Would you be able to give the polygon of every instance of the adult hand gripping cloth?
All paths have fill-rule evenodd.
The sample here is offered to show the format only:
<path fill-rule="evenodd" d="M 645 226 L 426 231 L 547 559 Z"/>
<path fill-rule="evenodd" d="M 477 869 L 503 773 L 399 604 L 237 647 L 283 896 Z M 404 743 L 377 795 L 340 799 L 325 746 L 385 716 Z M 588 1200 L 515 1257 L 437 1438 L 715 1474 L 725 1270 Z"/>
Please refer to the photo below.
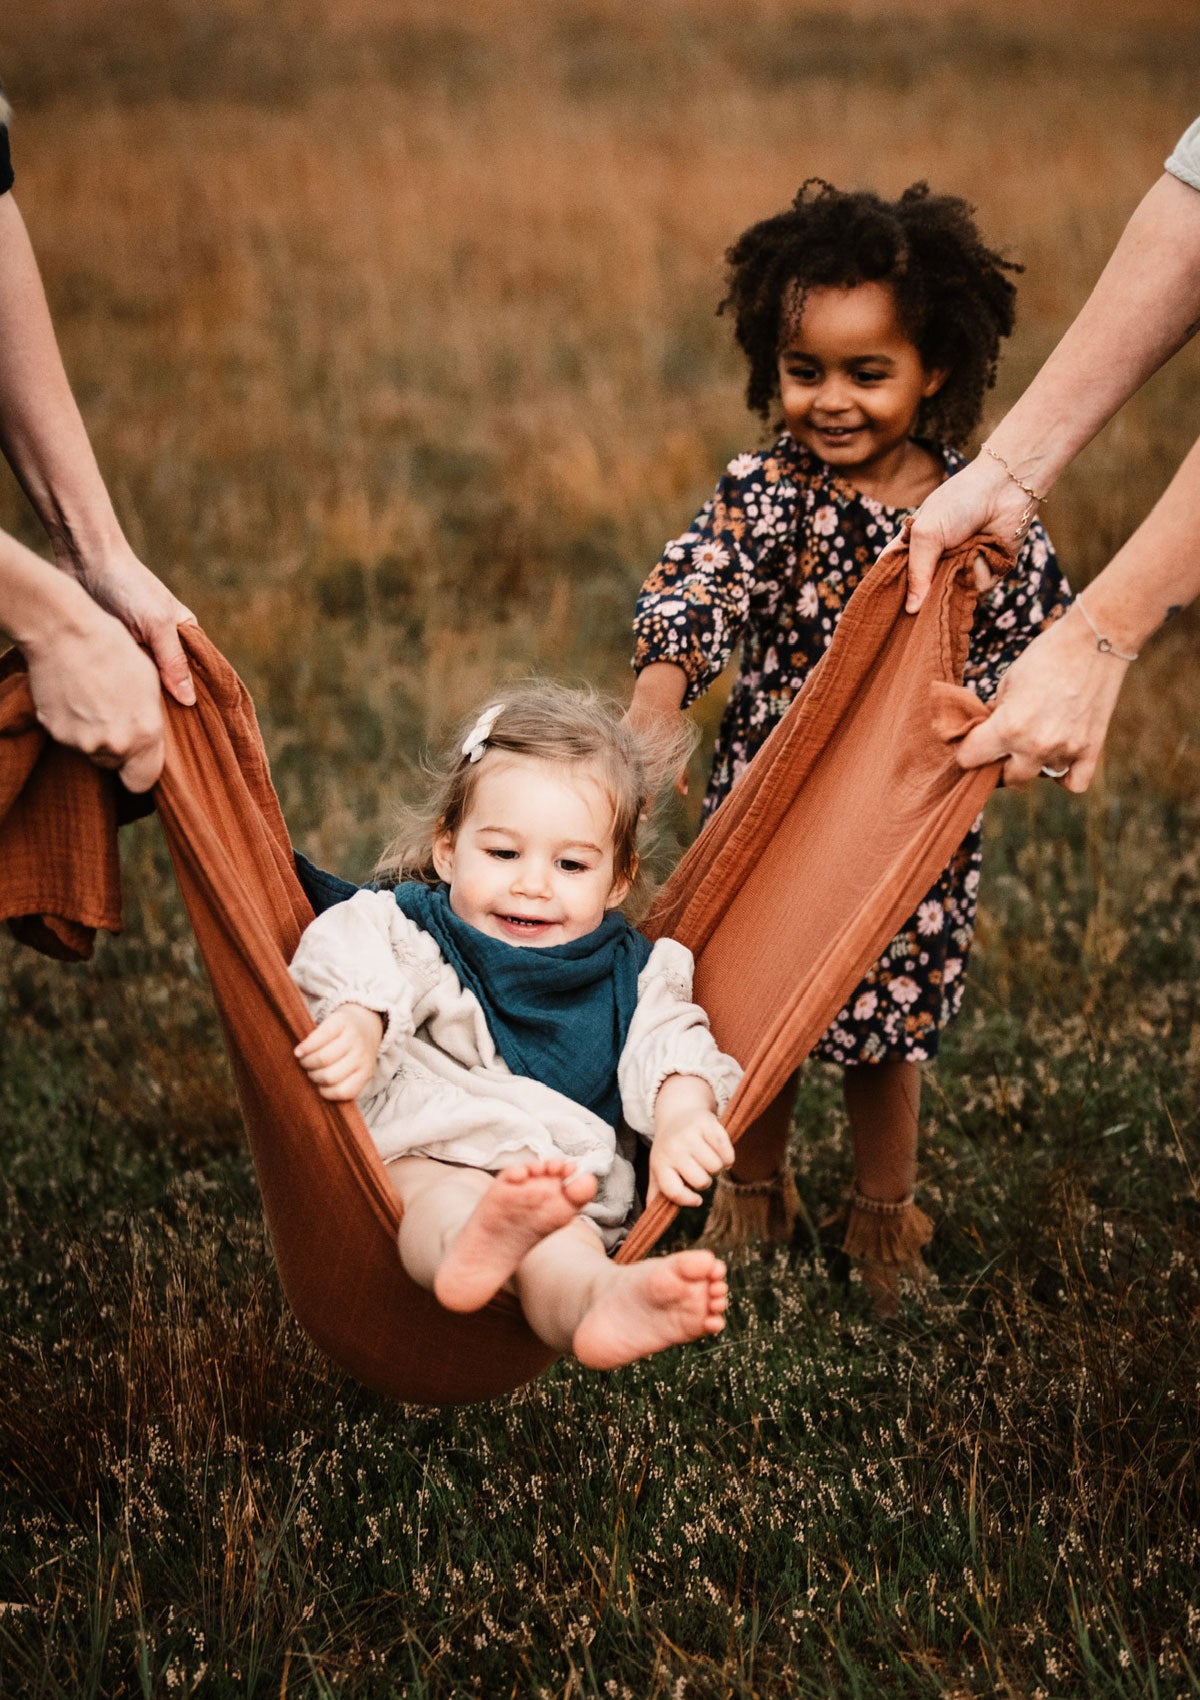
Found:
<path fill-rule="evenodd" d="M 196 625 L 180 628 L 198 692 L 193 709 L 164 698 L 168 743 L 163 776 L 149 799 L 130 798 L 112 775 L 49 740 L 37 721 L 19 653 L 0 659 L 0 915 L 26 943 L 65 960 L 88 956 L 96 929 L 120 930 L 118 822 L 155 807 L 210 980 L 229 1051 L 282 1287 L 302 1327 L 330 1358 L 367 1386 L 408 1402 L 443 1404 L 491 1398 L 524 1383 L 553 1359 L 506 1296 L 469 1317 L 446 1312 L 405 1274 L 395 1249 L 400 1207 L 356 1106 L 323 1101 L 296 1063 L 292 1048 L 313 1024 L 286 967 L 312 911 L 299 883 L 251 701 L 238 676 Z M 970 562 L 980 553 L 996 573 L 1012 564 L 1002 544 L 983 537 L 946 556 L 918 616 L 903 613 L 907 556 L 902 546 L 882 555 L 849 603 L 825 656 L 773 735 L 665 886 L 643 927 L 650 937 L 678 937 L 696 956 L 695 998 L 708 1010 L 717 1043 L 747 1071 L 725 1117 L 733 1140 L 772 1099 L 953 853 L 999 776 L 1000 764 L 963 772 L 951 746 L 988 712 L 960 683 L 976 598 Z M 624 1263 L 646 1255 L 676 1214 L 662 1199 L 643 1212 L 616 1256 Z"/>

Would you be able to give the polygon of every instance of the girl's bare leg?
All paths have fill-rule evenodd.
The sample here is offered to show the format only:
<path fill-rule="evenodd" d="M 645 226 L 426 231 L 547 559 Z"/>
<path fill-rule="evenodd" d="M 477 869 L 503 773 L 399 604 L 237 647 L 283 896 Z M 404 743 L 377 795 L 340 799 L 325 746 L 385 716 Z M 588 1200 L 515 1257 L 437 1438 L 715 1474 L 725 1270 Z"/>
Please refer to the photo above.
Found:
<path fill-rule="evenodd" d="M 614 1368 L 663 1349 L 722 1331 L 728 1295 L 724 1266 L 708 1251 L 692 1250 L 623 1267 L 610 1262 L 593 1227 L 577 1221 L 540 1241 L 526 1256 L 516 1274 L 516 1290 L 527 1320 L 538 1336 L 560 1351 L 572 1350 L 581 1362 L 596 1368 Z"/>
<path fill-rule="evenodd" d="M 389 1173 L 404 1208 L 398 1239 L 401 1258 L 407 1271 L 448 1309 L 465 1312 L 480 1309 L 508 1282 L 533 1245 L 570 1222 L 595 1193 L 595 1176 L 576 1173 L 573 1164 L 564 1159 L 511 1166 L 494 1176 L 485 1171 L 446 1164 L 424 1157 L 410 1157 L 389 1164 Z"/>

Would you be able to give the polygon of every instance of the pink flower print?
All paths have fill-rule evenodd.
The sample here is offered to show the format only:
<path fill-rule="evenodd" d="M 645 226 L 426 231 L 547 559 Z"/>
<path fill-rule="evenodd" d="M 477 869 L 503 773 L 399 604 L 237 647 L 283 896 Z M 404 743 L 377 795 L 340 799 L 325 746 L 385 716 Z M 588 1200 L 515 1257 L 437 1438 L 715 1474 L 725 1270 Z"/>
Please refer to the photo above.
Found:
<path fill-rule="evenodd" d="M 815 585 L 810 579 L 802 586 L 797 601 L 797 612 L 800 617 L 807 620 L 815 619 L 819 610 L 819 603 L 817 590 Z"/>
<path fill-rule="evenodd" d="M 961 960 L 949 956 L 945 961 L 943 973 L 943 983 L 949 983 L 961 974 L 963 965 Z"/>
<path fill-rule="evenodd" d="M 729 552 L 716 542 L 710 541 L 694 547 L 691 554 L 692 564 L 702 570 L 720 570 L 729 564 Z"/>
<path fill-rule="evenodd" d="M 817 536 L 830 536 L 837 530 L 838 522 L 837 512 L 833 505 L 827 504 L 815 512 L 812 521 L 812 529 Z"/>
<path fill-rule="evenodd" d="M 941 932 L 944 915 L 941 903 L 935 899 L 928 899 L 920 905 L 917 915 L 917 932 L 923 936 L 935 936 Z"/>
<path fill-rule="evenodd" d="M 869 1020 L 874 1014 L 878 1006 L 878 997 L 876 991 L 870 990 L 860 995 L 853 1007 L 853 1018 L 858 1021 Z"/>
<path fill-rule="evenodd" d="M 889 983 L 888 990 L 893 1001 L 906 1009 L 918 1000 L 921 994 L 919 985 L 911 976 L 902 975 L 894 978 Z"/>
<path fill-rule="evenodd" d="M 735 458 L 728 466 L 728 474 L 735 479 L 745 478 L 761 464 L 759 457 L 753 454 L 743 453 Z"/>

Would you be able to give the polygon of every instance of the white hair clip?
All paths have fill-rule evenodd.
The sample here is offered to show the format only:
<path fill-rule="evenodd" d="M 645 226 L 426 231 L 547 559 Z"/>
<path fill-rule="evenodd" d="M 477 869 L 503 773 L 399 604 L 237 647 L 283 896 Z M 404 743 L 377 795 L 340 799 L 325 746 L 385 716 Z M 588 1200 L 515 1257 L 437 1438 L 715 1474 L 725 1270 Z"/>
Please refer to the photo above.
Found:
<path fill-rule="evenodd" d="M 484 710 L 463 743 L 461 753 L 472 763 L 479 761 L 484 753 L 488 739 L 502 711 L 503 704 L 495 704 Z"/>

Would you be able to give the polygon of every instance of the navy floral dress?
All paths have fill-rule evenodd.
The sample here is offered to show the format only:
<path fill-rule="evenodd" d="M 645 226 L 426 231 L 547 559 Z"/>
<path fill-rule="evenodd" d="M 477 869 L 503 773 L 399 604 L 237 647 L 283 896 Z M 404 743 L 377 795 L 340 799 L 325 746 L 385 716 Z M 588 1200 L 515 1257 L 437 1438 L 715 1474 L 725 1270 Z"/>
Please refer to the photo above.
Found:
<path fill-rule="evenodd" d="M 670 543 L 640 592 L 635 617 L 635 669 L 663 661 L 678 665 L 688 677 L 685 707 L 714 684 L 740 640 L 741 664 L 719 731 L 701 825 L 709 819 L 785 712 L 827 647 L 850 595 L 911 510 L 886 506 L 860 492 L 785 432 L 768 451 L 740 455 L 730 464 L 715 493 L 685 533 Z M 981 860 L 981 834 L 978 820 L 942 875 L 844 1006 L 813 1054 L 839 1064 L 926 1060 L 936 1055 L 940 1031 L 958 1012 L 973 931 Z M 1004 671 L 1031 640 L 1064 612 L 1071 596 L 1044 528 L 1035 522 L 1010 574 L 978 603 L 964 682 L 985 702 L 993 697 Z M 965 463 L 952 449 L 935 447 L 950 474 Z"/>

